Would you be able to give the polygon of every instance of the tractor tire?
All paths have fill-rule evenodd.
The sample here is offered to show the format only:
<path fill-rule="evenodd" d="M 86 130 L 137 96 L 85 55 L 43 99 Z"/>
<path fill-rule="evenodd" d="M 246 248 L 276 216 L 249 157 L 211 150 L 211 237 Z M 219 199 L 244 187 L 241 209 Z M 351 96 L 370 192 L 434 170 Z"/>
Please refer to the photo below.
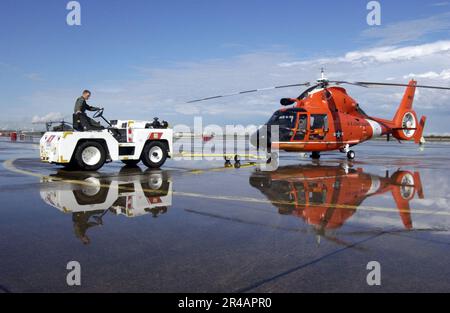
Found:
<path fill-rule="evenodd" d="M 160 168 L 165 162 L 168 156 L 168 148 L 166 144 L 162 142 L 156 141 L 149 141 L 145 146 L 143 150 L 141 159 L 146 167 L 151 168 Z"/>
<path fill-rule="evenodd" d="M 74 157 L 74 164 L 80 169 L 86 171 L 96 171 L 101 168 L 104 164 L 106 160 L 106 152 L 102 144 L 94 141 L 87 141 L 78 145 L 75 152 Z"/>

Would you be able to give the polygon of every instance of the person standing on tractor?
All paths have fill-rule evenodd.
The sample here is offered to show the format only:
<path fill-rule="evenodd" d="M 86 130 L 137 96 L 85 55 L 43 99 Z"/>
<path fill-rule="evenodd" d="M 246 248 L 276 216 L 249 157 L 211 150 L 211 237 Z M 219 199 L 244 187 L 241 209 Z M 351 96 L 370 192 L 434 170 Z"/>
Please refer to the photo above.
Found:
<path fill-rule="evenodd" d="M 84 90 L 81 97 L 77 99 L 75 104 L 73 118 L 73 126 L 75 130 L 82 131 L 95 130 L 99 130 L 103 129 L 99 122 L 92 119 L 87 116 L 86 111 L 97 111 L 101 110 L 100 108 L 88 105 L 86 101 L 90 98 L 91 94 L 90 90 Z"/>

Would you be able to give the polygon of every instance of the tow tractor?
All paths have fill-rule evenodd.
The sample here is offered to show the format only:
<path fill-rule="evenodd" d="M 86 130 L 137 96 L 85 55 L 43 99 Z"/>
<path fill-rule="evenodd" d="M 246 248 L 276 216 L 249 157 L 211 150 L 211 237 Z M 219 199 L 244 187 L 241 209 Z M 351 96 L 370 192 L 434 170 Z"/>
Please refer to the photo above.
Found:
<path fill-rule="evenodd" d="M 41 161 L 86 171 L 95 171 L 99 169 L 106 163 L 120 160 L 127 165 L 132 166 L 136 165 L 141 161 L 149 168 L 161 168 L 166 160 L 172 156 L 173 146 L 173 130 L 169 128 L 168 123 L 164 121 L 160 122 L 156 117 L 152 122 L 146 121 L 122 120 L 107 120 L 103 115 L 104 109 L 101 109 L 94 114 L 94 118 L 102 118 L 109 126 L 98 130 L 78 131 L 64 127 L 56 127 L 51 131 L 47 131 L 40 140 L 40 157 Z"/>

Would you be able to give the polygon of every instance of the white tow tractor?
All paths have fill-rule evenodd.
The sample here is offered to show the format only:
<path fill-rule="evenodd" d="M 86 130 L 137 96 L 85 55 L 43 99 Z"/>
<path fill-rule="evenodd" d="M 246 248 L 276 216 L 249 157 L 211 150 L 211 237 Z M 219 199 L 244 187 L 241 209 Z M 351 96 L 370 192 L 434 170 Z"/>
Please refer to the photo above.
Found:
<path fill-rule="evenodd" d="M 95 113 L 94 118 L 102 118 L 110 126 L 104 129 L 83 131 L 68 130 L 63 127 L 64 130 L 54 129 L 54 131 L 47 131 L 40 140 L 40 157 L 41 161 L 87 171 L 95 171 L 99 169 L 106 163 L 120 160 L 127 165 L 137 165 L 141 160 L 148 168 L 160 168 L 165 163 L 166 159 L 172 157 L 173 145 L 173 130 L 169 128 L 167 122 L 159 122 L 156 117 L 153 122 L 126 120 L 113 120 L 109 121 L 103 117 L 103 109 Z"/>

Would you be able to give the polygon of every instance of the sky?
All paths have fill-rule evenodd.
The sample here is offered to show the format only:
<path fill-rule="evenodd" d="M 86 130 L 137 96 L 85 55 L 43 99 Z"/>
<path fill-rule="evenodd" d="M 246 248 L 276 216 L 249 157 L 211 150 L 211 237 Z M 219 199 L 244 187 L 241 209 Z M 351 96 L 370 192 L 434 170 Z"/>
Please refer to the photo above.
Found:
<path fill-rule="evenodd" d="M 195 116 L 202 116 L 205 124 L 262 124 L 278 108 L 280 97 L 297 97 L 302 91 L 294 88 L 186 105 L 188 100 L 243 90 L 316 80 L 323 66 L 330 79 L 358 80 L 407 83 L 412 77 L 424 84 L 450 86 L 450 1 L 435 0 L 429 1 L 411 0 L 381 1 L 381 26 L 369 26 L 366 20 L 368 0 L 326 1 L 321 2 L 297 0 L 266 1 L 248 0 L 129 0 L 79 0 L 81 7 L 81 26 L 69 26 L 66 22 L 68 0 L 29 1 L 25 0 L 1 0 L 0 5 L 0 109 L 0 128 L 19 127 L 34 127 L 31 123 L 64 117 L 70 120 L 75 100 L 84 88 L 92 91 L 91 105 L 105 107 L 105 116 L 111 119 L 152 119 L 157 116 L 174 124 L 192 124 Z M 427 133 L 450 133 L 450 91 L 419 90 L 414 105 L 419 115 L 428 115 Z M 369 88 L 348 87 L 348 91 L 370 115 L 392 118 L 404 91 L 400 88 Z"/>

